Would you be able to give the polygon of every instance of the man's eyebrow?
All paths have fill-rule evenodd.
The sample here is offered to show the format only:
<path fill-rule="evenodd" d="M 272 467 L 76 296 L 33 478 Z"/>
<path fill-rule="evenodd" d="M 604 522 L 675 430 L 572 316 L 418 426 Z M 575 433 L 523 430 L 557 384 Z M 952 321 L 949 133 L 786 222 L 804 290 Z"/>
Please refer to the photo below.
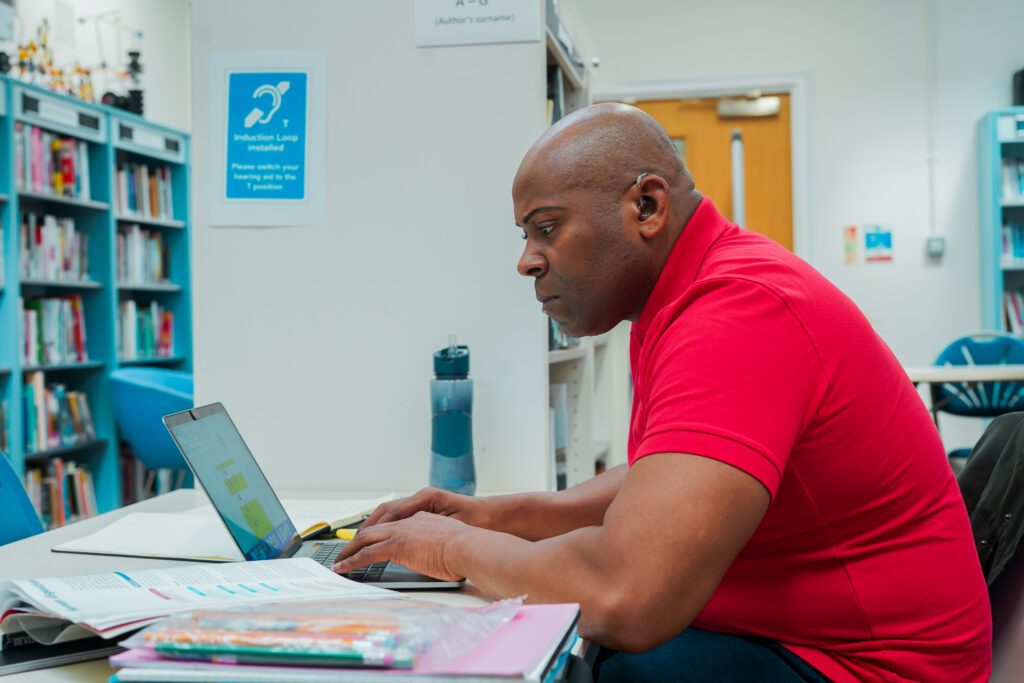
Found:
<path fill-rule="evenodd" d="M 529 223 L 532 218 L 537 214 L 544 211 L 553 210 L 559 210 L 565 208 L 561 206 L 543 206 L 532 210 L 524 217 L 518 225 L 521 227 Z"/>

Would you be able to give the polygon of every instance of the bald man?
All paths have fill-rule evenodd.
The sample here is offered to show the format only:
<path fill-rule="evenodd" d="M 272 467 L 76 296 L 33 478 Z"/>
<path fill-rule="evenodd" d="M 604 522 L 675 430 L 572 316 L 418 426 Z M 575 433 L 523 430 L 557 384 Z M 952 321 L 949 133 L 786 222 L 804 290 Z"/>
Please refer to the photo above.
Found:
<path fill-rule="evenodd" d="M 467 578 L 492 597 L 528 595 L 531 602 L 578 602 L 582 635 L 605 647 L 598 669 L 599 681 L 823 681 L 984 681 L 990 672 L 991 632 L 987 594 L 965 509 L 930 416 L 895 358 L 853 303 L 807 264 L 769 240 L 729 223 L 697 189 L 662 128 L 643 112 L 623 105 L 594 105 L 562 120 L 537 141 L 523 160 L 513 185 L 514 215 L 526 241 L 518 271 L 532 280 L 544 311 L 575 336 L 602 334 L 623 320 L 632 321 L 631 362 L 635 391 L 627 465 L 566 491 L 477 499 L 429 489 L 377 509 L 334 567 L 341 573 L 375 561 L 392 560 L 442 579 Z"/>

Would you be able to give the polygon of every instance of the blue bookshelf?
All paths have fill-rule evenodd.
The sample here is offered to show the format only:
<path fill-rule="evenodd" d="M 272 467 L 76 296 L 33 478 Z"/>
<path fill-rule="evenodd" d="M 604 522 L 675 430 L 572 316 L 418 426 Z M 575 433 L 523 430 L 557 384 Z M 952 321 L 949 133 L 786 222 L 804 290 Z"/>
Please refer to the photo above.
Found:
<path fill-rule="evenodd" d="M 192 339 L 189 174 L 190 136 L 123 111 L 84 102 L 0 76 L 0 218 L 3 249 L 0 303 L 0 398 L 7 406 L 8 457 L 19 475 L 31 468 L 45 468 L 48 459 L 61 457 L 85 466 L 92 474 L 99 512 L 120 507 L 122 479 L 117 435 L 111 401 L 110 372 L 121 366 L 150 365 L 190 371 L 192 366 Z M 59 197 L 16 185 L 15 124 L 31 125 L 85 144 L 90 186 L 89 197 Z M 24 390 L 25 375 L 41 369 L 47 383 L 56 382 L 87 395 L 97 438 L 42 451 L 26 452 Z M 23 334 L 19 298 L 82 296 L 88 361 L 37 366 L 23 361 Z M 21 271 L 21 218 L 24 212 L 74 219 L 75 230 L 88 237 L 88 270 L 86 279 L 28 279 Z M 170 356 L 124 360 L 117 350 L 121 304 L 131 299 L 141 309 L 155 303 L 174 314 L 172 351 Z M 117 166 L 125 163 L 168 168 L 173 198 L 169 217 L 136 216 L 120 209 L 117 199 Z M 161 236 L 167 256 L 166 282 L 118 282 L 118 234 L 134 225 Z"/>
<path fill-rule="evenodd" d="M 1015 250 L 1012 236 L 1004 235 L 1004 226 L 1024 225 L 1024 177 L 1018 177 L 1024 170 L 1024 106 L 991 111 L 983 117 L 978 126 L 979 194 L 980 224 L 979 222 L 982 319 L 985 329 L 1015 331 L 1008 323 L 1005 294 L 1024 290 L 1024 242 L 1018 241 Z M 1024 235 L 1022 226 L 1020 235 Z"/>

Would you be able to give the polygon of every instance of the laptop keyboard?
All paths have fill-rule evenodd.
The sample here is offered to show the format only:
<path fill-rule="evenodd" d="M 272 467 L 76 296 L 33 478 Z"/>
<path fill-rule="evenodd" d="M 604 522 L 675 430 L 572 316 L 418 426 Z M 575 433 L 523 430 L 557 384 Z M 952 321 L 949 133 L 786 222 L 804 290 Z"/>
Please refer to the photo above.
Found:
<path fill-rule="evenodd" d="M 357 582 L 376 582 L 381 580 L 384 573 L 390 562 L 377 562 L 365 567 L 360 568 L 348 573 L 345 577 Z M 315 553 L 311 555 L 313 560 L 328 568 L 332 568 L 337 555 L 344 549 L 346 543 L 321 543 Z"/>

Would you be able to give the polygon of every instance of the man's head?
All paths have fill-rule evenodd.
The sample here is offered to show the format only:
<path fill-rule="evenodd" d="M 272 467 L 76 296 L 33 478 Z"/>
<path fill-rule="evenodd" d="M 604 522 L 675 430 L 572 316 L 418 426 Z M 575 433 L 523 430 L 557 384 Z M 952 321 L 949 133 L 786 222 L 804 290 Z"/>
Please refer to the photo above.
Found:
<path fill-rule="evenodd" d="M 701 198 L 666 132 L 648 114 L 628 105 L 596 104 L 560 120 L 533 145 L 522 162 L 512 187 L 516 222 L 523 229 L 526 245 L 517 268 L 522 275 L 534 278 L 537 297 L 544 305 L 544 310 L 568 332 L 578 336 L 601 334 L 625 319 L 636 321 L 678 235 Z"/>

